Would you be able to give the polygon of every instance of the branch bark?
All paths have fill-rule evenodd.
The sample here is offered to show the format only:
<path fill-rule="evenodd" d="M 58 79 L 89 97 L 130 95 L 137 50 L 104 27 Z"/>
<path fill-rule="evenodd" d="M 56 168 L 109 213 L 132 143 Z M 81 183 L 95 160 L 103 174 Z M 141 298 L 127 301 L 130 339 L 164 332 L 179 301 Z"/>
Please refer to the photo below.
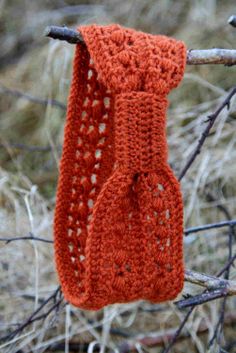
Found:
<path fill-rule="evenodd" d="M 236 293 L 236 281 L 228 280 L 220 278 L 219 278 L 202 273 L 197 272 L 189 270 L 185 270 L 185 279 L 186 281 L 206 288 L 209 290 L 222 289 L 226 289 L 226 294 L 229 295 L 235 295 Z"/>
<path fill-rule="evenodd" d="M 187 55 L 187 64 L 191 65 L 214 64 L 223 64 L 229 66 L 236 65 L 236 50 L 232 49 L 228 49 L 212 48 L 214 49 L 196 50 L 192 49 L 188 50 Z M 44 35 L 53 39 L 58 39 L 64 41 L 66 41 L 71 44 L 84 43 L 83 37 L 78 31 L 70 29 L 66 27 L 50 26 L 47 26 L 44 32 Z"/>

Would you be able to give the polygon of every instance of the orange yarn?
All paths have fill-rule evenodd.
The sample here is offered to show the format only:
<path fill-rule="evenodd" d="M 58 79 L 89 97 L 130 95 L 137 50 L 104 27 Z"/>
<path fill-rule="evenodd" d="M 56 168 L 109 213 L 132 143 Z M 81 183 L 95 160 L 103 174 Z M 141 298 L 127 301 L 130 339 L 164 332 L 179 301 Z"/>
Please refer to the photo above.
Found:
<path fill-rule="evenodd" d="M 183 206 L 180 186 L 167 162 L 168 151 L 165 132 L 166 126 L 165 116 L 168 104 L 167 95 L 172 88 L 177 87 L 183 76 L 186 60 L 186 48 L 183 42 L 161 35 L 151 35 L 115 24 L 106 26 L 90 25 L 78 27 L 86 44 L 77 44 L 74 60 L 72 83 L 70 93 L 67 114 L 54 221 L 55 253 L 56 265 L 65 298 L 76 306 L 86 309 L 97 310 L 108 304 L 145 299 L 155 302 L 159 302 L 172 299 L 182 290 L 184 277 L 183 250 Z"/>

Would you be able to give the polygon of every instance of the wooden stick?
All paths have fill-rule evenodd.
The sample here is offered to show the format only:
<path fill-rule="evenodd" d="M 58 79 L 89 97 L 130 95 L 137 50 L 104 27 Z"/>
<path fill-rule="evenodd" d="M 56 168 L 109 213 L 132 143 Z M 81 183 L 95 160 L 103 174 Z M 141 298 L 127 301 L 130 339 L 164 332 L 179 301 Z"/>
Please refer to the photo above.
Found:
<path fill-rule="evenodd" d="M 235 295 L 236 293 L 236 281 L 228 280 L 220 278 L 219 278 L 202 273 L 197 272 L 189 270 L 185 270 L 185 281 L 204 287 L 208 289 L 209 290 L 221 289 L 225 289 L 228 296 L 229 295 Z"/>
<path fill-rule="evenodd" d="M 215 64 L 223 64 L 229 66 L 236 65 L 236 49 L 224 49 L 214 48 L 212 49 L 196 50 L 192 49 L 188 50 L 187 55 L 187 64 L 190 65 Z M 72 44 L 84 43 L 83 37 L 78 31 L 70 29 L 66 27 L 50 26 L 47 26 L 44 32 L 44 35 L 51 38 L 66 41 Z"/>

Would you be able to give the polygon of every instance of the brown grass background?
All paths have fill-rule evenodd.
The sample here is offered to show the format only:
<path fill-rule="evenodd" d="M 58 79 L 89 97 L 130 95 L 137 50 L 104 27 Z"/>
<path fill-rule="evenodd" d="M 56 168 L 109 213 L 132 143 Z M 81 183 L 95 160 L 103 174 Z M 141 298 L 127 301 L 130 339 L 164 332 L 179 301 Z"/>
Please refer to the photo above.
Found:
<path fill-rule="evenodd" d="M 65 117 L 65 109 L 50 105 L 38 104 L 27 99 L 10 94 L 5 89 L 17 90 L 45 100 L 54 99 L 66 105 L 71 76 L 71 63 L 75 47 L 67 43 L 50 40 L 43 36 L 43 30 L 48 25 L 66 25 L 74 28 L 80 24 L 96 23 L 103 24 L 114 22 L 148 32 L 169 35 L 185 41 L 188 48 L 200 49 L 218 47 L 231 49 L 236 47 L 236 29 L 227 25 L 227 19 L 236 10 L 234 1 L 199 0 L 194 1 L 154 0 L 124 0 L 84 1 L 42 0 L 38 1 L 24 0 L 0 0 L 0 228 L 0 237 L 26 236 L 30 231 L 36 236 L 53 239 L 52 228 L 55 193 Z M 61 307 L 57 314 L 53 313 L 43 320 L 29 326 L 15 341 L 1 347 L 0 352 L 77 352 L 84 351 L 117 352 L 122 350 L 120 345 L 127 340 L 138 341 L 134 337 L 162 335 L 178 327 L 184 312 L 177 310 L 173 303 L 154 305 L 141 301 L 124 305 L 110 306 L 96 313 L 80 310 L 71 306 Z M 236 106 L 233 100 L 229 113 L 224 111 L 220 116 L 205 144 L 202 152 L 181 182 L 185 206 L 185 227 L 217 222 L 226 219 L 226 210 L 232 219 L 236 216 Z M 53 248 L 51 244 L 27 241 L 18 241 L 7 244 L 0 242 L 0 333 L 2 337 L 15 328 L 17 324 L 25 320 L 56 287 L 58 283 L 53 260 Z M 178 89 L 170 93 L 168 120 L 169 161 L 177 175 L 193 150 L 205 125 L 204 120 L 218 106 L 228 90 L 235 85 L 236 67 L 225 67 L 221 65 L 204 65 L 199 67 L 188 66 L 183 81 Z M 214 275 L 227 260 L 227 230 L 219 229 L 190 236 L 185 239 L 185 259 L 187 268 Z M 189 338 L 178 341 L 171 352 L 219 352 L 217 344 L 207 350 L 207 344 L 217 322 L 220 305 L 220 300 L 196 308 L 187 325 L 185 331 Z M 226 315 L 234 317 L 226 322 L 224 334 L 227 352 L 236 352 L 235 333 L 236 313 L 235 298 L 227 300 Z M 141 352 L 161 352 L 166 343 L 165 339 L 155 348 L 137 344 L 136 349 Z M 186 285 L 182 294 L 200 292 L 197 286 Z M 231 271 L 231 280 L 236 277 L 234 266 Z M 198 334 L 199 327 L 204 324 L 204 333 Z M 118 334 L 112 333 L 110 328 L 118 330 Z M 76 348 L 72 351 L 72 344 L 77 344 Z"/>

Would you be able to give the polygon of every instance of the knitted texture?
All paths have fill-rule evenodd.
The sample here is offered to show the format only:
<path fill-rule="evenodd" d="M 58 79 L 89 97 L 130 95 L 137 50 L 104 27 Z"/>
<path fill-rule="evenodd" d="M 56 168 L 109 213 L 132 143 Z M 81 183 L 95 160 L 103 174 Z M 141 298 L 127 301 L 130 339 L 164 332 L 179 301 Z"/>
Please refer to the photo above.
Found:
<path fill-rule="evenodd" d="M 86 44 L 77 44 L 73 66 L 73 75 L 68 105 L 63 147 L 57 191 L 54 221 L 55 255 L 57 270 L 65 298 L 74 305 L 84 309 L 97 310 L 108 304 L 126 302 L 142 299 L 158 302 L 174 299 L 182 289 L 184 277 L 183 248 L 183 203 L 179 184 L 167 162 L 168 152 L 166 137 L 166 112 L 168 105 L 167 94 L 181 82 L 186 62 L 186 48 L 184 43 L 163 35 L 151 35 L 115 24 L 101 26 L 92 24 L 78 27 Z"/>

